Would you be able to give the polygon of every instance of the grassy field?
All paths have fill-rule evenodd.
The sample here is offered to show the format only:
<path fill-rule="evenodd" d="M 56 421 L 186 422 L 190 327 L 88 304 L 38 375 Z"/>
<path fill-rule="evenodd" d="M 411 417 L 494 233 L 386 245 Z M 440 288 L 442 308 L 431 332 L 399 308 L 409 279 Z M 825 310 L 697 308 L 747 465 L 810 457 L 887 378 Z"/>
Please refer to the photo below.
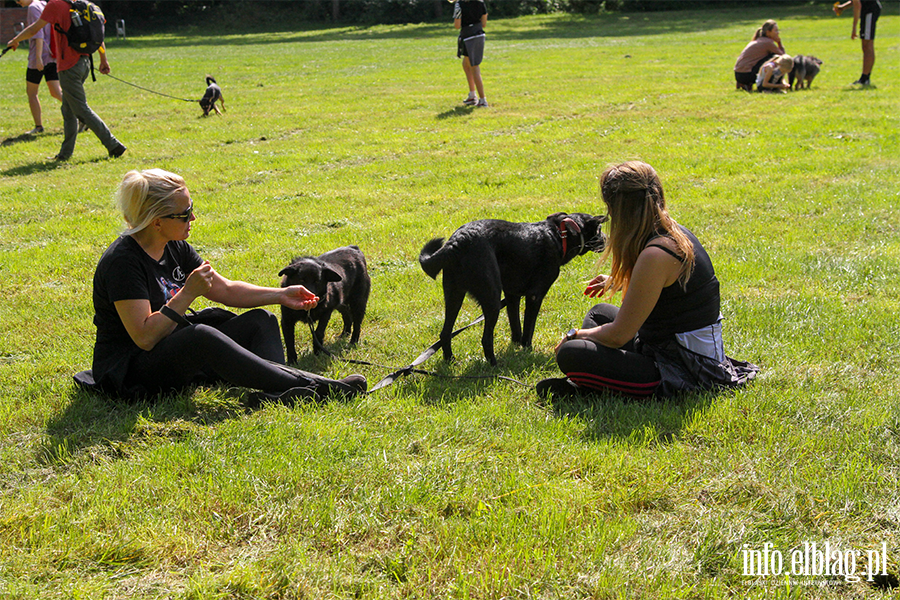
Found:
<path fill-rule="evenodd" d="M 198 105 L 145 92 L 105 76 L 86 86 L 90 103 L 129 148 L 123 159 L 111 160 L 93 135 L 84 133 L 69 164 L 48 163 L 62 139 L 57 104 L 43 91 L 45 135 L 21 137 L 32 126 L 24 92 L 24 51 L 9 53 L 0 62 L 0 267 L 4 300 L 0 308 L 0 595 L 4 598 L 879 598 L 892 596 L 900 568 L 900 367 L 900 139 L 900 20 L 893 2 L 878 24 L 875 89 L 852 89 L 862 60 L 858 41 L 850 41 L 850 21 L 812 7 L 574 17 L 557 15 L 489 22 L 484 75 L 490 109 L 463 109 L 464 78 L 455 54 L 455 31 L 448 24 L 310 29 L 287 24 L 265 34 L 215 35 L 204 29 L 108 42 L 113 76 L 178 98 L 199 99 L 211 73 L 225 89 L 226 115 L 201 119 Z M 91 279 L 97 259 L 122 228 L 111 195 L 127 169 L 162 167 L 186 176 L 199 216 L 189 241 L 227 277 L 274 285 L 290 258 L 357 243 L 367 255 L 374 287 L 359 347 L 328 340 L 338 359 L 312 357 L 307 332 L 298 330 L 301 367 L 340 377 L 359 369 L 374 383 L 387 369 L 348 365 L 343 357 L 402 367 L 436 339 L 444 316 L 440 288 L 416 264 L 423 243 L 477 217 L 535 222 L 556 211 L 603 212 L 596 179 L 606 164 L 632 158 L 648 161 L 660 172 L 673 215 L 705 242 L 722 283 L 727 352 L 763 367 L 758 381 L 734 395 L 691 395 L 669 402 L 628 403 L 610 395 L 548 405 L 528 387 L 497 379 L 463 380 L 416 376 L 348 404 L 244 409 L 233 392 L 217 386 L 129 405 L 75 390 L 70 376 L 92 363 Z M 599 267 L 587 256 L 566 266 L 543 306 L 532 351 L 509 347 L 505 317 L 497 330 L 498 368 L 485 365 L 476 328 L 455 340 L 456 363 L 433 359 L 425 366 L 452 375 L 506 375 L 530 385 L 557 373 L 551 348 L 591 305 L 580 290 Z M 757 26 L 774 16 L 789 52 L 825 60 L 812 89 L 781 96 L 735 92 L 732 63 Z M 830 575 L 791 575 L 793 559 L 831 548 Z M 767 566 L 782 558 L 782 575 L 748 573 L 747 559 L 764 553 Z M 460 325 L 479 315 L 467 300 Z M 866 569 L 890 574 L 867 581 Z"/>

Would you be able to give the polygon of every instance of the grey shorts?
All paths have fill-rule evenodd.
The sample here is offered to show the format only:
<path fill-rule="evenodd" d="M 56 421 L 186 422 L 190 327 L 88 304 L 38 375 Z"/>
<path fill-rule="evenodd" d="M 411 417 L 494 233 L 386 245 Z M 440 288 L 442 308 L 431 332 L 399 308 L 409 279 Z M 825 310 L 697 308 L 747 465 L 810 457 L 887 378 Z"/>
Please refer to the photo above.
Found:
<path fill-rule="evenodd" d="M 465 39 L 459 37 L 457 57 L 468 56 L 469 61 L 472 66 L 479 66 L 483 59 L 485 43 L 485 33 Z"/>

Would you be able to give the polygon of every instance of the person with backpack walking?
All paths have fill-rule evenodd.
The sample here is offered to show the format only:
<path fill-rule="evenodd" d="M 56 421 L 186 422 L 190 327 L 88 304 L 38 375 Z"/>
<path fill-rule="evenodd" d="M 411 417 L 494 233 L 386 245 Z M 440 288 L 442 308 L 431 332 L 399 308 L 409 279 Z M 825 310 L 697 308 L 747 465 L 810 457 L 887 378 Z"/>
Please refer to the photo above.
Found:
<path fill-rule="evenodd" d="M 26 72 L 26 91 L 35 127 L 28 133 L 33 135 L 43 133 L 44 129 L 42 123 L 42 109 L 39 97 L 40 82 L 45 79 L 50 95 L 61 102 L 62 96 L 55 60 L 51 53 L 51 29 L 48 25 L 31 38 L 29 46 L 29 54 Z M 45 6 L 45 2 L 41 0 L 16 0 L 17 4 L 27 10 L 26 24 L 30 25 L 38 20 Z"/>
<path fill-rule="evenodd" d="M 71 46 L 68 34 L 73 28 L 74 5 L 84 0 L 73 3 L 66 0 L 48 0 L 40 18 L 8 42 L 7 46 L 15 50 L 20 42 L 30 39 L 49 24 L 53 26 L 53 38 L 57 56 L 57 66 L 60 84 L 63 94 L 61 108 L 64 124 L 64 138 L 59 152 L 51 160 L 65 161 L 72 157 L 76 142 L 80 120 L 98 137 L 112 158 L 117 158 L 123 155 L 127 148 L 115 137 L 104 122 L 88 105 L 84 88 L 84 82 L 92 69 L 92 60 L 91 53 L 81 51 Z M 99 71 L 103 74 L 111 73 L 106 52 L 105 45 L 101 42 L 98 49 L 100 56 Z M 102 12 L 98 15 L 102 20 Z"/>

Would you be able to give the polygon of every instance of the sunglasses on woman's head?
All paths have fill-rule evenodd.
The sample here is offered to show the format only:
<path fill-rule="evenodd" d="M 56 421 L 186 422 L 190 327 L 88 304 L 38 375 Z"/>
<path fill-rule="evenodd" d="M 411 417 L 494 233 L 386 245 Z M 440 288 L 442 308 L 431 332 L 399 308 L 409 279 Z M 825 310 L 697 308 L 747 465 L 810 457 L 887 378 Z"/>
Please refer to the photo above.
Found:
<path fill-rule="evenodd" d="M 191 204 L 184 213 L 178 214 L 172 214 L 163 216 L 162 218 L 175 219 L 181 220 L 185 222 L 189 222 L 193 214 L 193 205 Z"/>

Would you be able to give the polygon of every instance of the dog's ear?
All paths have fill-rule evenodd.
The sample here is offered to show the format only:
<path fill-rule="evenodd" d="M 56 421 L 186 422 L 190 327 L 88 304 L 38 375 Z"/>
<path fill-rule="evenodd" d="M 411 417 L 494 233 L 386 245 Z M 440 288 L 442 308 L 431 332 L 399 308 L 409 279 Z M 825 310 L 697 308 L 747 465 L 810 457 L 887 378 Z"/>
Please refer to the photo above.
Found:
<path fill-rule="evenodd" d="M 575 234 L 580 234 L 583 228 L 584 223 L 577 222 L 581 220 L 579 215 L 569 215 L 561 220 L 561 226 L 565 228 L 568 232 Z"/>
<path fill-rule="evenodd" d="M 605 214 L 606 215 L 597 215 L 592 218 L 596 220 L 597 220 L 597 222 L 601 224 L 607 222 L 609 218 L 609 216 Z"/>
<path fill-rule="evenodd" d="M 342 277 L 336 272 L 328 267 L 324 267 L 322 271 L 322 277 L 323 281 L 328 282 L 337 282 L 342 280 Z"/>
<path fill-rule="evenodd" d="M 564 212 L 558 212 L 547 216 L 546 220 L 551 222 L 557 227 L 564 219 L 568 217 L 568 214 Z"/>
<path fill-rule="evenodd" d="M 289 265 L 281 270 L 278 274 L 278 276 L 292 275 L 296 275 L 299 271 L 295 265 Z"/>

